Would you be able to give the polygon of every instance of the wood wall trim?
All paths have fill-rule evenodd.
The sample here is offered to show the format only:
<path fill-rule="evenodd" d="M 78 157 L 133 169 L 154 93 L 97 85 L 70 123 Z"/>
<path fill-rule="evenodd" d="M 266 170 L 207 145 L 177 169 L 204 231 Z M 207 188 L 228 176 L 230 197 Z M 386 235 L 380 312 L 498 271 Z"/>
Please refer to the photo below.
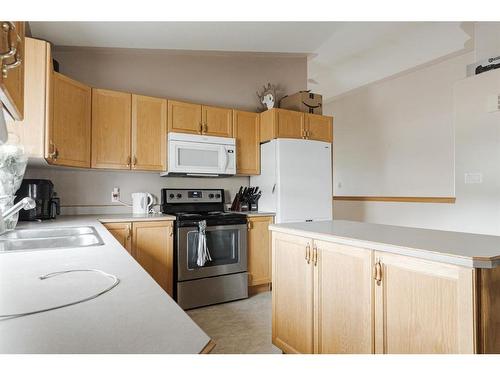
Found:
<path fill-rule="evenodd" d="M 211 338 L 210 340 L 202 350 L 200 353 L 201 354 L 208 354 L 213 350 L 216 345 L 215 340 L 214 342 Z"/>
<path fill-rule="evenodd" d="M 333 196 L 333 200 L 342 201 L 366 201 L 389 202 L 407 202 L 430 203 L 445 203 L 454 204 L 457 198 L 453 197 L 401 197 L 379 196 Z"/>

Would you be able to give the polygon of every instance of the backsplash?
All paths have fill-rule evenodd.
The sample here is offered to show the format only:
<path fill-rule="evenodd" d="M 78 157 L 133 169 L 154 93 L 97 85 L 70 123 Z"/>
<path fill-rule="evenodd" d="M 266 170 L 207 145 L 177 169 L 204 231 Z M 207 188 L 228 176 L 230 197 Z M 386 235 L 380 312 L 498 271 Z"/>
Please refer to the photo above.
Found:
<path fill-rule="evenodd" d="M 50 179 L 54 184 L 55 190 L 61 200 L 61 211 L 62 215 L 85 214 L 106 213 L 106 214 L 131 212 L 131 208 L 115 203 L 111 203 L 111 190 L 116 186 L 120 188 L 121 200 L 127 203 L 131 203 L 131 192 L 149 192 L 155 196 L 156 203 L 160 203 L 160 190 L 167 187 L 172 188 L 224 188 L 226 203 L 231 203 L 240 186 L 249 186 L 249 177 L 205 178 L 175 177 L 160 177 L 159 173 L 153 172 L 93 170 L 89 170 L 59 167 L 28 167 L 24 178 L 37 178 Z M 154 208 L 159 211 L 159 206 Z"/>

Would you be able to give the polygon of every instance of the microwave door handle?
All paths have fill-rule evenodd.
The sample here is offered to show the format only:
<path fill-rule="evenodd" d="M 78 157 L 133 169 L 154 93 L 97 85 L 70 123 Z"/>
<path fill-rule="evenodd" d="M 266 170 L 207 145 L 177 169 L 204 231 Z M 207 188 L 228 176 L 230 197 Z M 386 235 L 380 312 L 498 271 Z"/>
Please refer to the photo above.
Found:
<path fill-rule="evenodd" d="M 227 170 L 228 164 L 229 162 L 228 151 L 225 146 L 224 149 L 225 163 L 224 172 L 223 170 L 224 174 Z"/>

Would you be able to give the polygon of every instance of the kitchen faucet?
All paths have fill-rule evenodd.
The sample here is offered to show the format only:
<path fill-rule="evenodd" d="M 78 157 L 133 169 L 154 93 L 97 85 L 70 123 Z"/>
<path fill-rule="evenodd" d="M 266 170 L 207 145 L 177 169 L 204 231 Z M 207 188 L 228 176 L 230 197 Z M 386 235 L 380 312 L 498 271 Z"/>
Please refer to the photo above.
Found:
<path fill-rule="evenodd" d="M 6 212 L 1 213 L 0 220 L 0 235 L 6 232 L 5 225 L 5 220 L 9 219 L 12 216 L 17 213 L 22 209 L 27 210 L 32 209 L 36 207 L 36 202 L 32 198 L 26 197 L 25 197 L 17 203 L 10 208 L 5 211 Z"/>

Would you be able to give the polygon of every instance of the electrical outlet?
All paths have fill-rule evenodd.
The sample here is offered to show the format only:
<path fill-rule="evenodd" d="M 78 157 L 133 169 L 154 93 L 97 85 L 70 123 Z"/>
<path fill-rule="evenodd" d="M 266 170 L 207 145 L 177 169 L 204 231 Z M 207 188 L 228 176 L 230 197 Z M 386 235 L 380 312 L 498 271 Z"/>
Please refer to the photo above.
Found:
<path fill-rule="evenodd" d="M 120 199 L 120 191 L 119 187 L 114 187 L 111 193 L 111 202 L 114 203 L 118 203 Z"/>

